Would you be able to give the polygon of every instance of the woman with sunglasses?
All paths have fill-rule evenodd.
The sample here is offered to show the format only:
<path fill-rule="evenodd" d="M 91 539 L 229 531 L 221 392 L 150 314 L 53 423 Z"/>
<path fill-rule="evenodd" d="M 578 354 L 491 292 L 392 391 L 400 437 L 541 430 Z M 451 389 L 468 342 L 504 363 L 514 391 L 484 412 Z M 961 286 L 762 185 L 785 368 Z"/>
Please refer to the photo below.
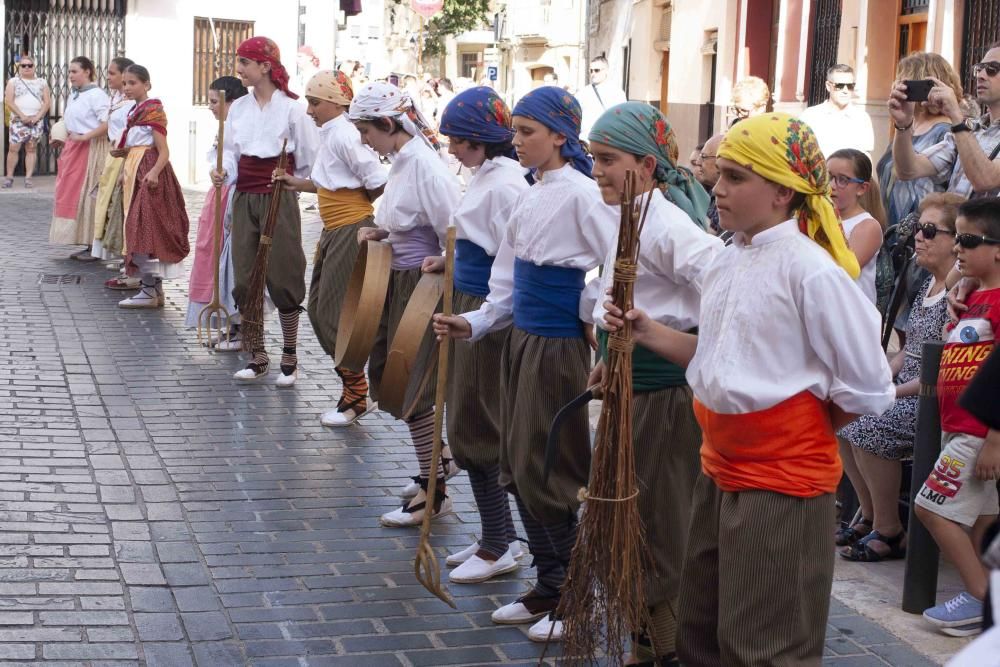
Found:
<path fill-rule="evenodd" d="M 9 133 L 9 147 L 7 156 L 5 177 L 0 187 L 7 189 L 12 187 L 14 180 L 14 171 L 18 162 L 22 145 L 25 149 L 25 173 L 24 188 L 33 188 L 32 177 L 35 169 L 37 144 L 44 131 L 44 119 L 50 107 L 51 101 L 49 88 L 45 80 L 36 77 L 36 64 L 34 58 L 24 54 L 18 63 L 18 74 L 7 82 L 4 98 L 5 104 L 10 110 Z"/>
<path fill-rule="evenodd" d="M 882 416 L 863 416 L 843 429 L 838 435 L 851 445 L 842 455 L 845 469 L 857 494 L 861 507 L 861 517 L 853 525 L 838 531 L 836 538 L 843 557 L 849 560 L 871 562 L 905 556 L 905 535 L 898 511 L 898 501 L 902 471 L 901 461 L 912 454 L 915 434 L 922 347 L 925 342 L 940 340 L 943 327 L 947 320 L 946 277 L 955 263 L 955 221 L 964 197 L 950 193 L 931 193 L 919 203 L 920 220 L 917 226 L 915 252 L 916 263 L 929 273 L 912 308 L 906 331 L 905 347 L 889 361 L 896 386 L 896 402 Z"/>

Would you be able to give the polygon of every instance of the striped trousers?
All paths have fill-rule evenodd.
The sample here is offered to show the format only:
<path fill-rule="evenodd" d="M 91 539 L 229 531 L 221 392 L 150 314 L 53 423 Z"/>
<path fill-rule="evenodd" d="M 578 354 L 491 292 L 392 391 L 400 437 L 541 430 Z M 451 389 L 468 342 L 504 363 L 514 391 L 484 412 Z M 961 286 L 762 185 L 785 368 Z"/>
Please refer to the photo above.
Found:
<path fill-rule="evenodd" d="M 677 653 L 684 667 L 716 667 L 720 665 L 796 667 L 821 664 L 834 566 L 834 494 L 826 494 L 812 498 L 799 498 L 768 491 L 724 492 L 702 473 L 695 484 L 691 522 L 680 593 Z"/>

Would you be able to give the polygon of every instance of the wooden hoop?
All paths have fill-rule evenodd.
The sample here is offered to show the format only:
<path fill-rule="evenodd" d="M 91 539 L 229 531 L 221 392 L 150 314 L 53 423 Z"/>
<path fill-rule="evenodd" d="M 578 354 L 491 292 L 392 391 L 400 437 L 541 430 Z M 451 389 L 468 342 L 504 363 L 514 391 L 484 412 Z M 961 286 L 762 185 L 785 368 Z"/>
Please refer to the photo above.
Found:
<path fill-rule="evenodd" d="M 363 372 L 375 341 L 385 305 L 391 271 L 392 249 L 388 244 L 374 241 L 368 241 L 360 246 L 359 253 L 350 278 L 342 306 L 338 327 L 335 351 L 335 362 L 337 367 L 356 372 Z"/>
<path fill-rule="evenodd" d="M 411 377 L 423 342 L 428 335 L 432 317 L 438 309 L 443 295 L 444 275 L 439 273 L 422 275 L 407 304 L 390 344 L 379 394 L 379 407 L 400 419 L 408 419 L 433 373 L 436 362 L 432 355 L 422 377 Z"/>

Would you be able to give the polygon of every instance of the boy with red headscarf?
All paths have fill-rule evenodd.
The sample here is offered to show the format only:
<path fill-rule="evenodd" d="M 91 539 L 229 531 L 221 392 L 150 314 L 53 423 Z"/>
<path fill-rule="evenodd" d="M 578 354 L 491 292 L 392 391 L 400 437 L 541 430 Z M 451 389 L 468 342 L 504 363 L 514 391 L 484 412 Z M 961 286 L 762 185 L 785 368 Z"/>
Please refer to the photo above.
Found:
<path fill-rule="evenodd" d="M 241 309 L 248 299 L 247 288 L 270 199 L 272 175 L 277 166 L 283 142 L 287 140 L 288 161 L 286 171 L 308 178 L 319 142 L 314 123 L 306 116 L 303 105 L 293 102 L 299 97 L 288 89 L 289 74 L 281 64 L 279 49 L 273 41 L 264 37 L 253 37 L 238 46 L 237 74 L 253 94 L 236 100 L 230 109 L 225 128 L 226 145 L 223 174 L 212 173 L 217 186 L 223 182 L 227 173 L 237 172 L 233 208 L 232 251 L 236 286 L 232 295 Z M 301 242 L 301 221 L 295 193 L 286 189 L 281 195 L 266 281 L 268 292 L 279 313 L 283 338 L 281 374 L 276 382 L 279 387 L 292 387 L 297 377 L 296 343 L 301 304 L 305 296 L 305 257 Z M 248 382 L 267 376 L 269 360 L 262 336 L 258 340 L 245 341 L 252 358 L 248 365 L 233 376 L 237 381 Z"/>

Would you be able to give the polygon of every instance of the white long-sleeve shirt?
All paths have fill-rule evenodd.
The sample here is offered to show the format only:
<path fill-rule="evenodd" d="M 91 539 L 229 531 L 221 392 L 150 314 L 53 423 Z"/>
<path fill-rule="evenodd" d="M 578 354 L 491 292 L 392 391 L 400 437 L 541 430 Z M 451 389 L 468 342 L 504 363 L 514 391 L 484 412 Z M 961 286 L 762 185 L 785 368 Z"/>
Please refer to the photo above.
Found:
<path fill-rule="evenodd" d="M 523 193 L 512 211 L 506 233 L 495 258 L 489 283 L 490 293 L 481 309 L 461 315 L 472 325 L 472 341 L 510 324 L 513 319 L 513 295 L 515 258 L 541 266 L 554 266 L 589 271 L 603 262 L 611 248 L 619 218 L 617 210 L 605 204 L 596 183 L 567 164 L 559 169 L 545 172 L 541 180 Z"/>
<path fill-rule="evenodd" d="M 703 282 L 709 266 L 724 246 L 721 240 L 698 227 L 683 210 L 655 191 L 640 237 L 637 277 L 634 289 L 634 307 L 644 310 L 653 320 L 684 332 L 698 325 Z M 618 239 L 617 227 L 600 280 L 593 283 L 596 289 L 588 287 L 587 293 L 581 301 L 581 318 L 593 322 L 604 328 L 606 292 L 612 286 Z"/>
<path fill-rule="evenodd" d="M 391 233 L 406 232 L 422 226 L 429 226 L 433 228 L 443 248 L 452 213 L 457 206 L 461 196 L 459 183 L 456 176 L 450 172 L 438 154 L 416 137 L 406 143 L 394 157 L 385 188 L 375 218 L 375 223 L 378 227 Z"/>
<path fill-rule="evenodd" d="M 453 215 L 453 223 L 456 227 L 456 238 L 470 241 L 480 247 L 490 256 L 496 256 L 508 225 L 512 211 L 519 197 L 529 186 L 524 177 L 525 171 L 517 161 L 501 156 L 486 161 L 476 170 L 469 181 L 467 189 Z"/>
<path fill-rule="evenodd" d="M 308 178 L 314 165 L 319 138 L 315 124 L 306 114 L 304 108 L 279 90 L 275 90 L 268 102 L 262 108 L 252 93 L 235 100 L 230 107 L 225 125 L 224 167 L 230 177 L 236 173 L 239 158 L 244 155 L 266 158 L 277 157 L 281 152 L 283 141 L 288 140 L 286 151 L 294 153 L 295 165 L 294 175 L 301 178 Z"/>
<path fill-rule="evenodd" d="M 111 107 L 110 113 L 108 119 L 108 137 L 113 147 L 116 148 L 127 123 L 128 114 L 136 103 L 132 100 L 123 99 Z"/>
<path fill-rule="evenodd" d="M 847 273 L 822 248 L 799 231 L 797 221 L 790 220 L 755 235 L 747 246 L 741 233 L 735 234 L 733 243 L 718 254 L 704 276 L 697 350 L 685 375 L 697 399 L 715 413 L 736 414 L 765 410 L 805 390 L 822 400 L 830 400 L 848 413 L 879 415 L 892 405 L 896 397 L 891 373 L 880 345 L 880 324 L 877 312 Z"/>
<path fill-rule="evenodd" d="M 383 167 L 374 151 L 362 143 L 359 131 L 348 119 L 346 113 L 326 122 L 319 130 L 320 145 L 311 174 L 311 179 L 316 186 L 329 190 L 364 188 L 368 190 L 376 190 L 384 185 L 387 179 L 387 170 Z"/>
<path fill-rule="evenodd" d="M 93 131 L 108 119 L 110 104 L 110 99 L 106 92 L 100 88 L 92 88 L 78 94 L 75 98 L 71 95 L 64 112 L 63 120 L 69 133 L 83 134 Z"/>

